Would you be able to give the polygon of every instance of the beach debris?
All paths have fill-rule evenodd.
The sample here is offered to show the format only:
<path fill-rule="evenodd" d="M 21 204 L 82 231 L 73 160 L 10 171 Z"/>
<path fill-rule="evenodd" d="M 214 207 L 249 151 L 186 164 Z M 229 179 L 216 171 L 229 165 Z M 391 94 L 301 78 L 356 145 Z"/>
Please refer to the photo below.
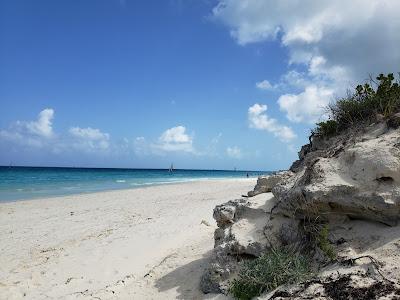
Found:
<path fill-rule="evenodd" d="M 151 274 L 154 273 L 155 269 L 156 269 L 162 265 L 169 259 L 177 255 L 177 253 L 175 252 L 173 253 L 172 253 L 163 258 L 160 262 L 160 263 L 150 269 L 143 277 L 145 278 L 149 276 L 151 277 Z"/>
<path fill-rule="evenodd" d="M 75 279 L 72 277 L 70 277 L 66 280 L 65 284 L 69 284 L 72 279 Z"/>

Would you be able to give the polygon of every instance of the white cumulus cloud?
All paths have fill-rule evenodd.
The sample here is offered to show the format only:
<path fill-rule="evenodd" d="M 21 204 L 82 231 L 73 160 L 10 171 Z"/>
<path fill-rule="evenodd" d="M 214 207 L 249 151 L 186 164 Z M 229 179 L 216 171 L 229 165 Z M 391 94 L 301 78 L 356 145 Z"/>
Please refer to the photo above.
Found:
<path fill-rule="evenodd" d="M 191 143 L 192 139 L 187 133 L 186 135 L 186 128 L 183 126 L 177 126 L 166 130 L 160 137 L 160 141 L 164 143 Z"/>
<path fill-rule="evenodd" d="M 267 80 L 262 80 L 264 81 L 257 82 L 256 85 L 257 88 L 263 90 L 270 90 L 275 88 L 275 86 L 274 86 Z"/>
<path fill-rule="evenodd" d="M 40 112 L 36 121 L 26 123 L 26 126 L 29 131 L 40 136 L 47 137 L 51 137 L 53 134 L 52 121 L 54 117 L 54 110 L 50 108 L 46 108 Z"/>
<path fill-rule="evenodd" d="M 33 121 L 17 121 L 14 123 L 7 129 L 0 130 L 0 138 L 4 140 L 18 144 L 28 146 L 38 147 L 42 147 L 48 143 L 54 135 L 52 125 L 52 121 L 54 117 L 54 110 L 50 108 L 46 108 L 39 113 L 37 119 Z"/>
<path fill-rule="evenodd" d="M 76 141 L 74 144 L 76 148 L 78 148 L 89 151 L 96 150 L 107 150 L 110 145 L 109 141 L 110 137 L 108 133 L 104 133 L 97 129 L 86 127 L 88 128 L 72 127 L 69 129 L 69 133 Z"/>
<path fill-rule="evenodd" d="M 141 155 L 150 155 L 148 154 L 164 155 L 169 152 L 184 152 L 194 154 L 198 154 L 193 145 L 193 136 L 188 134 L 184 126 L 176 126 L 166 130 L 160 135 L 156 141 L 147 140 L 145 137 L 137 137 L 134 142 L 134 150 L 136 154 Z"/>
<path fill-rule="evenodd" d="M 347 89 L 368 78 L 369 74 L 376 75 L 380 73 L 399 72 L 400 52 L 397 48 L 400 44 L 400 19 L 398 15 L 400 8 L 400 0 L 355 0 L 351 1 L 343 0 L 305 0 L 301 1 L 261 0 L 220 0 L 213 10 L 211 15 L 214 19 L 223 23 L 229 28 L 231 36 L 241 45 L 271 40 L 279 41 L 288 50 L 290 70 L 283 77 L 283 83 L 288 84 L 293 83 L 293 87 L 303 90 L 283 96 L 281 109 L 286 112 L 289 120 L 309 122 L 310 114 L 315 120 L 315 115 L 322 105 L 326 104 L 326 97 L 333 89 L 337 95 L 343 95 Z M 308 94 L 314 98 L 303 107 L 302 102 Z M 284 105 L 289 102 L 302 103 L 289 109 Z"/>
<path fill-rule="evenodd" d="M 165 130 L 167 131 L 163 132 L 159 138 L 159 142 L 154 146 L 161 150 L 169 152 L 172 151 L 176 151 L 189 152 L 194 153 L 193 142 L 193 137 L 187 134 L 185 126 L 178 126 Z"/>
<path fill-rule="evenodd" d="M 326 88 L 322 87 L 318 87 L 314 85 L 310 85 L 305 88 L 304 92 L 297 94 L 286 94 L 279 97 L 278 102 L 281 110 L 285 112 L 289 120 L 293 122 L 305 122 L 313 124 L 321 118 L 324 114 L 327 106 L 332 98 L 333 94 L 333 90 Z"/>
<path fill-rule="evenodd" d="M 92 153 L 96 152 L 103 153 L 109 149 L 111 145 L 110 140 L 110 135 L 99 130 L 89 127 L 85 128 L 77 127 L 73 127 L 69 128 L 68 134 L 58 133 L 57 135 L 53 130 L 54 109 L 46 108 L 39 113 L 37 119 L 33 121 L 18 121 L 14 123 L 7 129 L 0 130 L 0 142 L 3 141 L 15 146 L 14 148 L 19 150 L 36 148 L 53 153 L 81 152 Z"/>
<path fill-rule="evenodd" d="M 275 136 L 278 137 L 281 141 L 288 142 L 296 138 L 296 135 L 290 127 L 283 125 L 279 124 L 277 120 L 269 117 L 266 113 L 267 109 L 267 105 L 255 104 L 248 109 L 248 116 L 249 124 L 250 128 L 258 129 L 260 130 L 264 130 L 271 133 Z"/>

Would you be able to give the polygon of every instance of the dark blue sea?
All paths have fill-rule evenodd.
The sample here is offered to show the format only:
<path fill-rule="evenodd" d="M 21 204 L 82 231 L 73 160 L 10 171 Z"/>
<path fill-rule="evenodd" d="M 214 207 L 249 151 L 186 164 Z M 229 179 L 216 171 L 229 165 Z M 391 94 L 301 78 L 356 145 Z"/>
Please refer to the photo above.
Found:
<path fill-rule="evenodd" d="M 171 172 L 167 169 L 122 169 L 100 168 L 65 168 L 43 167 L 0 167 L 0 201 L 12 201 L 16 200 L 59 196 L 110 190 L 136 188 L 146 186 L 166 184 L 199 180 L 234 178 L 245 178 L 248 174 L 252 177 L 272 173 L 267 171 L 238 171 L 216 170 L 175 170 Z"/>

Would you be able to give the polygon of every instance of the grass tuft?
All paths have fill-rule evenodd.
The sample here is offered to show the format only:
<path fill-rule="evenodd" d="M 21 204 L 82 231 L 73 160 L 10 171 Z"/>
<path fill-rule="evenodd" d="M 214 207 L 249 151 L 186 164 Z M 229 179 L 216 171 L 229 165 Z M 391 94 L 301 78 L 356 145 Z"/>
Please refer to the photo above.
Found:
<path fill-rule="evenodd" d="M 335 259 L 337 255 L 335 250 L 332 245 L 329 241 L 328 237 L 329 233 L 329 230 L 328 225 L 324 225 L 320 230 L 318 235 L 317 238 L 317 244 L 318 246 L 322 251 L 329 259 L 333 260 Z"/>
<path fill-rule="evenodd" d="M 329 225 L 320 219 L 319 215 L 317 218 L 308 217 L 304 218 L 303 223 L 303 227 L 305 239 L 305 243 L 312 249 L 319 248 L 325 256 L 331 260 L 336 259 L 337 255 L 336 251 L 334 247 L 329 240 Z"/>
<path fill-rule="evenodd" d="M 293 284 L 304 280 L 311 275 L 310 260 L 303 255 L 284 249 L 274 249 L 266 253 L 262 256 L 256 259 L 244 262 L 239 272 L 238 277 L 231 282 L 229 291 L 236 299 L 247 300 L 259 295 L 266 291 L 270 291 L 284 284 Z"/>

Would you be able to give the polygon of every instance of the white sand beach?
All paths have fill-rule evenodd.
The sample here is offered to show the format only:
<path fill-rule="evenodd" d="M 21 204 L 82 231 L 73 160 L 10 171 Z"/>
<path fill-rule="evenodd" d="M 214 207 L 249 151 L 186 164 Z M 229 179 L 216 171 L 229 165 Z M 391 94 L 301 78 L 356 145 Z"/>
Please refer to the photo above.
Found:
<path fill-rule="evenodd" d="M 216 226 L 211 214 L 215 205 L 237 198 L 253 188 L 256 179 L 229 179 L 221 180 L 200 181 L 128 190 L 121 190 L 61 197 L 4 203 L 0 203 L 0 299 L 7 299 L 206 299 L 215 298 L 222 299 L 223 295 L 203 295 L 199 289 L 199 280 L 213 246 L 213 233 Z"/>

